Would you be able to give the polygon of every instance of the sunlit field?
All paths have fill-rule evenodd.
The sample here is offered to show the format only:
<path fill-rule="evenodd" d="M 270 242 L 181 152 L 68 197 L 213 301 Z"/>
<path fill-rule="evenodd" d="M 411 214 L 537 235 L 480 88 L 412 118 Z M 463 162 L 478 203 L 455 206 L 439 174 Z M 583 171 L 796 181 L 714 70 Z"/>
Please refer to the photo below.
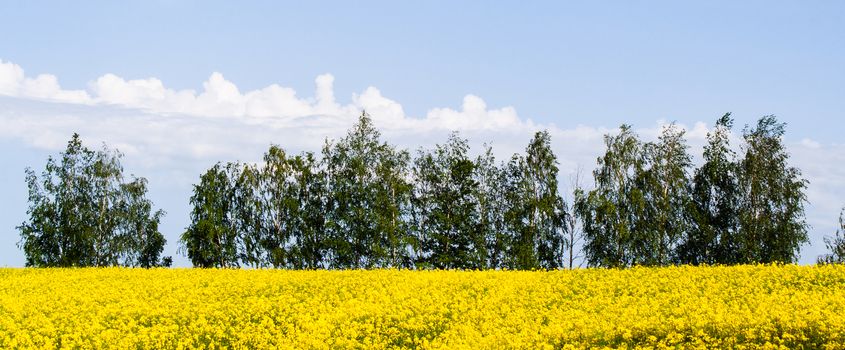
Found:
<path fill-rule="evenodd" d="M 845 341 L 845 266 L 782 266 L 636 268 L 625 270 L 591 269 L 547 272 L 479 271 L 310 271 L 172 269 L 0 269 L 0 348 L 317 348 L 508 348 L 665 347 L 702 348 L 746 346 L 750 348 L 842 348 Z"/>

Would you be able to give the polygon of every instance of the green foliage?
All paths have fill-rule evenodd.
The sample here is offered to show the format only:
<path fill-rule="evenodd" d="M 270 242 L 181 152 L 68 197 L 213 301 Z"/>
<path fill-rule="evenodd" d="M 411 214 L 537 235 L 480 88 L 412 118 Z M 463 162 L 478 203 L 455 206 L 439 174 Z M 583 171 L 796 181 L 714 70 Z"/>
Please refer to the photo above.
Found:
<path fill-rule="evenodd" d="M 646 204 L 643 190 L 638 182 L 644 167 L 642 153 L 643 146 L 629 125 L 621 125 L 618 135 L 605 135 L 606 154 L 597 159 L 598 167 L 593 173 L 596 188 L 578 197 L 574 208 L 583 220 L 585 258 L 589 266 L 623 267 L 643 263 L 642 258 L 650 253 L 642 250 L 647 248 L 640 228 L 645 227 Z"/>
<path fill-rule="evenodd" d="M 486 268 L 499 268 L 506 267 L 506 261 L 508 248 L 511 243 L 506 227 L 506 223 L 504 213 L 507 207 L 505 200 L 506 179 L 504 171 L 498 167 L 491 146 L 485 145 L 485 151 L 475 159 L 474 179 L 478 184 L 475 195 L 478 205 L 479 235 L 484 237 L 486 254 L 487 260 L 484 264 Z"/>
<path fill-rule="evenodd" d="M 825 244 L 830 253 L 822 255 L 818 259 L 818 264 L 845 263 L 845 208 L 843 208 L 839 217 L 839 227 L 833 236 L 823 238 Z"/>
<path fill-rule="evenodd" d="M 325 180 L 312 153 L 305 153 L 291 157 L 287 156 L 283 149 L 276 146 L 272 146 L 264 156 L 264 167 L 258 173 L 259 180 L 256 184 L 257 188 L 253 190 L 257 197 L 258 220 L 252 241 L 257 241 L 266 255 L 261 261 L 262 265 L 268 264 L 277 267 L 316 268 L 321 265 L 326 249 L 323 237 L 325 229 L 325 221 L 323 217 Z"/>
<path fill-rule="evenodd" d="M 487 238 L 481 221 L 477 196 L 479 192 L 479 184 L 476 178 L 476 165 L 468 156 L 469 147 L 466 139 L 460 138 L 457 133 L 452 133 L 445 144 L 439 145 L 432 151 L 420 150 L 414 163 L 413 172 L 415 193 L 413 199 L 416 236 L 418 243 L 417 259 L 422 266 L 436 268 L 450 268 L 477 269 L 485 267 L 487 263 Z"/>
<path fill-rule="evenodd" d="M 21 235 L 20 247 L 24 250 L 27 266 L 52 267 L 85 266 L 132 266 L 149 267 L 170 265 L 170 257 L 160 258 L 166 241 L 157 228 L 164 211 L 153 211 L 153 203 L 146 198 L 147 186 L 146 178 L 133 178 L 130 182 L 124 182 L 120 153 L 109 149 L 104 145 L 100 151 L 93 151 L 83 146 L 78 134 L 74 134 L 58 161 L 49 156 L 45 169 L 39 178 L 31 168 L 26 169 L 26 180 L 29 192 L 29 219 L 17 227 Z"/>
<path fill-rule="evenodd" d="M 197 267 L 233 267 L 242 264 L 255 267 L 272 266 L 282 268 L 312 269 L 324 266 L 326 248 L 324 211 L 325 207 L 325 176 L 311 152 L 289 157 L 282 148 L 273 145 L 264 156 L 264 164 L 259 166 L 237 163 L 217 164 L 206 172 L 194 188 L 192 218 L 192 222 L 180 240 L 183 250 Z"/>
<path fill-rule="evenodd" d="M 239 266 L 239 260 L 237 249 L 238 230 L 233 208 L 235 193 L 235 181 L 237 177 L 237 165 L 233 164 L 223 165 L 218 163 L 201 176 L 199 185 L 194 185 L 194 192 L 190 202 L 193 207 L 191 214 L 191 224 L 182 235 L 180 241 L 182 250 L 186 252 L 195 267 L 232 267 Z"/>
<path fill-rule="evenodd" d="M 595 187 L 589 192 L 574 184 L 572 211 L 559 193 L 557 161 L 548 131 L 537 132 L 522 154 L 515 154 L 505 163 L 497 164 L 490 146 L 473 160 L 467 140 L 455 133 L 431 150 L 420 150 L 413 161 L 408 152 L 381 141 L 381 135 L 365 112 L 344 138 L 324 145 L 321 160 L 308 152 L 290 156 L 279 146 L 271 145 L 260 164 L 218 163 L 201 176 L 191 198 L 191 222 L 180 238 L 180 249 L 199 267 L 269 267 L 301 269 L 336 268 L 411 268 L 477 269 L 494 268 L 527 269 L 573 267 L 575 240 L 584 239 L 583 255 L 589 266 L 620 267 L 639 265 L 764 263 L 796 261 L 801 245 L 808 242 L 804 211 L 806 183 L 798 169 L 790 166 L 782 139 L 786 127 L 772 116 L 762 117 L 754 128 L 745 127 L 741 160 L 730 148 L 731 114 L 723 115 L 709 134 L 702 165 L 690 175 L 692 164 L 683 130 L 673 124 L 665 127 L 656 142 L 643 143 L 627 124 L 621 126 L 618 133 L 604 136 L 606 150 L 593 173 Z M 28 266 L 168 266 L 172 259 L 160 257 L 166 241 L 157 228 L 163 214 L 146 198 L 147 182 L 143 177 L 124 182 L 119 153 L 105 148 L 97 152 L 85 148 L 75 134 L 58 161 L 50 157 L 40 177 L 28 167 L 26 180 L 29 190 L 29 220 L 18 227 Z M 843 262 L 845 242 L 840 231 L 824 240 L 831 253 L 818 258 L 820 263 Z"/>
<path fill-rule="evenodd" d="M 688 171 L 692 164 L 683 130 L 673 123 L 664 128 L 656 143 L 647 143 L 644 148 L 645 168 L 638 178 L 638 184 L 642 189 L 646 211 L 638 229 L 642 237 L 639 243 L 639 263 L 645 265 L 655 265 L 659 266 L 672 264 L 678 261 L 676 250 L 681 238 L 688 230 L 686 211 L 690 201 L 689 188 L 690 181 Z"/>
<path fill-rule="evenodd" d="M 408 233 L 411 187 L 408 176 L 410 162 L 408 153 L 379 141 L 379 134 L 368 115 L 364 114 L 346 136 L 334 144 L 327 142 L 323 150 L 323 159 L 319 160 L 310 152 L 292 156 L 274 144 L 265 154 L 261 165 L 245 165 L 237 163 L 217 164 L 204 175 L 194 189 L 192 223 L 181 239 L 183 250 L 196 266 L 238 266 L 242 263 L 250 266 L 304 269 L 332 268 L 407 267 L 413 263 L 411 246 L 414 242 Z"/>
<path fill-rule="evenodd" d="M 290 266 L 300 269 L 304 268 L 311 269 L 322 267 L 327 248 L 325 244 L 325 221 L 324 217 L 326 184 L 325 175 L 319 168 L 318 162 L 315 158 L 313 153 L 307 152 L 294 158 L 292 167 L 294 175 L 294 194 L 297 201 L 294 229 L 291 234 L 295 237 L 290 254 Z"/>
<path fill-rule="evenodd" d="M 595 189 L 588 192 L 576 191 L 575 213 L 583 222 L 586 258 L 589 265 L 613 267 L 637 265 L 766 263 L 796 261 L 801 244 L 808 242 L 803 208 L 807 183 L 798 169 L 788 165 L 788 156 L 782 142 L 785 127 L 772 116 L 761 117 L 755 129 L 746 128 L 744 135 L 744 158 L 735 162 L 729 143 L 731 116 L 727 114 L 718 120 L 716 127 L 708 136 L 708 143 L 704 151 L 704 164 L 694 172 L 692 179 L 687 175 L 691 162 L 683 131 L 673 125 L 664 129 L 657 142 L 642 144 L 625 124 L 618 134 L 605 136 L 606 154 L 597 160 L 599 167 L 594 171 Z"/>
<path fill-rule="evenodd" d="M 376 165 L 376 176 L 379 180 L 376 184 L 375 210 L 376 214 L 380 240 L 377 245 L 377 256 L 387 257 L 381 265 L 388 267 L 409 267 L 413 265 L 413 259 L 411 247 L 414 243 L 408 218 L 411 208 L 411 199 L 413 186 L 409 179 L 411 163 L 409 153 L 404 150 L 397 150 L 385 144 L 382 148 L 379 161 Z"/>
<path fill-rule="evenodd" d="M 244 265 L 255 267 L 266 266 L 267 262 L 262 234 L 264 229 L 261 215 L 266 207 L 260 192 L 265 175 L 262 170 L 253 165 L 246 164 L 244 165 L 230 165 L 229 169 L 239 169 L 232 191 L 230 200 L 232 201 L 231 209 L 235 227 L 239 234 L 236 240 L 236 247 L 238 258 Z"/>
<path fill-rule="evenodd" d="M 135 178 L 131 182 L 123 184 L 121 188 L 122 200 L 115 214 L 120 223 L 118 225 L 119 230 L 123 231 L 121 235 L 127 239 L 124 254 L 126 266 L 138 266 L 146 268 L 155 267 L 169 267 L 173 263 L 170 256 L 161 257 L 166 241 L 163 235 L 158 228 L 160 221 L 164 214 L 162 210 L 153 211 L 153 203 L 145 197 L 147 190 L 147 180 L 143 178 Z"/>
<path fill-rule="evenodd" d="M 801 171 L 788 165 L 788 155 L 783 144 L 782 137 L 785 132 L 785 124 L 777 122 L 775 116 L 766 116 L 758 120 L 755 128 L 745 128 L 743 135 L 746 144 L 744 148 L 744 157 L 739 164 L 738 182 L 741 196 L 738 214 L 740 232 L 737 238 L 738 263 L 746 263 L 792 262 L 797 260 L 801 244 L 808 242 L 807 227 L 804 217 L 805 192 L 808 182 L 801 178 Z"/>
<path fill-rule="evenodd" d="M 508 165 L 509 187 L 508 185 L 511 206 L 507 221 L 510 225 L 513 233 L 509 255 L 510 267 L 517 269 L 556 268 L 563 266 L 563 254 L 566 244 L 564 237 L 566 206 L 558 190 L 558 170 L 556 157 L 551 149 L 551 138 L 547 131 L 537 132 L 527 147 L 525 157 L 515 156 Z"/>
<path fill-rule="evenodd" d="M 734 264 L 739 262 L 737 254 L 737 242 L 739 229 L 738 212 L 740 196 L 738 180 L 738 166 L 734 152 L 730 148 L 730 130 L 734 122 L 728 113 L 717 120 L 715 127 L 707 136 L 708 142 L 703 151 L 704 164 L 695 171 L 691 193 L 691 200 L 687 216 L 691 226 L 679 249 L 679 258 L 681 263 L 690 264 Z"/>
<path fill-rule="evenodd" d="M 409 161 L 408 152 L 398 151 L 393 147 L 380 141 L 380 133 L 373 125 L 369 116 L 364 112 L 357 122 L 344 138 L 333 144 L 327 142 L 323 150 L 323 159 L 326 173 L 328 197 L 326 214 L 331 266 L 337 268 L 400 267 L 410 265 L 408 255 L 410 240 L 407 226 L 399 219 L 405 216 L 410 198 L 410 187 L 406 181 Z"/>
<path fill-rule="evenodd" d="M 801 244 L 807 242 L 803 208 L 806 184 L 798 170 L 790 166 L 781 140 L 785 127 L 770 116 L 760 119 L 756 128 L 744 132 L 743 158 L 738 161 L 730 146 L 731 114 L 723 115 L 708 136 L 701 167 L 693 171 L 684 131 L 673 123 L 664 128 L 655 142 L 642 142 L 627 124 L 621 126 L 618 133 L 605 136 L 606 153 L 597 159 L 594 189 L 587 191 L 575 180 L 571 209 L 561 195 L 558 186 L 559 168 L 548 131 L 537 132 L 522 154 L 515 154 L 506 162 L 497 164 L 489 145 L 473 160 L 467 140 L 452 132 L 447 141 L 430 150 L 420 149 L 415 157 L 384 142 L 366 112 L 342 139 L 326 142 L 319 160 L 310 152 L 292 156 L 276 145 L 271 146 L 260 165 L 218 164 L 203 175 L 194 190 L 192 222 L 182 237 L 182 246 L 196 266 L 248 266 L 305 269 L 329 268 L 552 269 L 574 265 L 576 243 L 583 240 L 583 256 L 588 266 L 625 267 L 637 265 L 724 264 L 795 261 Z M 826 241 L 837 257 L 840 238 Z M 103 228 L 113 224 L 107 220 L 98 222 Z"/>

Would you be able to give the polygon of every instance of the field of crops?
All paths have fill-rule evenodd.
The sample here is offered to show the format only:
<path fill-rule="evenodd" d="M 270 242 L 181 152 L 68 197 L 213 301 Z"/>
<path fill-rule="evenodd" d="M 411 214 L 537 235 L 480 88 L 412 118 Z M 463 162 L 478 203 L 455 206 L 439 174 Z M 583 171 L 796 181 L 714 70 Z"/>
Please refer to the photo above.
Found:
<path fill-rule="evenodd" d="M 627 270 L 591 269 L 553 272 L 459 271 L 303 271 L 171 269 L 0 269 L 0 348 L 220 348 L 488 348 L 680 347 L 702 348 L 747 346 L 751 348 L 843 348 L 845 343 L 845 266 L 785 266 L 635 268 Z"/>

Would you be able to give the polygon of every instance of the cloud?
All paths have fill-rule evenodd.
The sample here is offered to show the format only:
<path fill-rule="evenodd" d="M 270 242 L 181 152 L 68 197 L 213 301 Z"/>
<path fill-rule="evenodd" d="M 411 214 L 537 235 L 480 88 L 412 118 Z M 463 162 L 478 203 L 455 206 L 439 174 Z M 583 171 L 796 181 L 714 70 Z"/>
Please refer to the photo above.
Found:
<path fill-rule="evenodd" d="M 91 99 L 87 92 L 80 90 L 63 90 L 60 86 L 56 76 L 48 74 L 43 74 L 39 75 L 34 78 L 29 78 L 25 76 L 24 71 L 21 67 L 13 63 L 0 60 L 0 95 L 4 95 L 16 97 L 32 98 L 81 104 L 86 104 L 91 103 Z"/>
<path fill-rule="evenodd" d="M 537 128 L 530 120 L 522 121 L 517 114 L 515 109 L 511 107 L 505 107 L 500 109 L 488 110 L 487 105 L 484 100 L 477 96 L 473 95 L 468 95 L 464 97 L 461 110 L 459 111 L 448 108 L 436 108 L 429 111 L 425 119 L 426 124 L 444 127 L 448 129 L 467 130 L 473 129 L 494 130 L 506 130 L 513 127 L 526 128 Z"/>
<path fill-rule="evenodd" d="M 0 140 L 52 152 L 61 150 L 73 132 L 78 132 L 91 147 L 103 142 L 124 152 L 126 167 L 149 178 L 152 184 L 165 187 L 175 203 L 183 203 L 198 175 L 216 161 L 258 161 L 270 143 L 279 144 L 294 153 L 305 150 L 318 152 L 325 139 L 341 137 L 362 111 L 366 110 L 389 142 L 411 151 L 445 141 L 450 130 L 460 130 L 470 141 L 474 152 L 480 152 L 482 143 L 491 143 L 499 160 L 507 160 L 514 152 L 522 152 L 535 131 L 546 129 L 552 134 L 552 145 L 560 163 L 562 189 L 569 190 L 568 177 L 581 168 L 584 184 L 592 184 L 591 172 L 604 149 L 603 135 L 615 132 L 615 128 L 585 125 L 564 129 L 548 124 L 539 124 L 520 116 L 514 107 L 490 108 L 482 98 L 471 94 L 464 96 L 459 106 L 431 108 L 423 117 L 408 116 L 400 103 L 387 97 L 375 86 L 352 95 L 349 104 L 338 104 L 334 89 L 334 76 L 325 73 L 316 77 L 313 97 L 300 97 L 294 89 L 274 84 L 257 90 L 243 91 L 216 71 L 202 84 L 201 91 L 170 89 L 158 78 L 126 79 L 109 73 L 91 81 L 86 91 L 62 89 L 55 76 L 46 74 L 28 78 L 21 67 L 12 63 L 0 61 Z M 809 181 L 807 218 L 812 227 L 812 245 L 804 250 L 804 262 L 810 262 L 825 249 L 820 238 L 834 232 L 839 210 L 845 203 L 845 145 L 829 144 L 805 139 L 788 145 L 791 164 L 800 168 Z M 689 125 L 682 125 L 691 146 L 690 153 L 699 158 L 710 127 L 703 121 Z M 651 126 L 639 126 L 636 130 L 644 140 L 654 140 L 667 122 L 661 119 Z M 173 226 L 179 229 L 187 215 L 183 206 L 167 208 Z M 733 146 L 739 146 L 740 135 L 732 134 Z M 44 159 L 33 159 L 33 165 L 41 164 Z"/>
<path fill-rule="evenodd" d="M 312 117 L 310 123 L 322 121 L 331 124 L 340 122 L 351 123 L 362 110 L 367 110 L 385 129 L 452 130 L 496 130 L 533 129 L 539 127 L 529 120 L 523 120 L 512 107 L 488 109 L 486 102 L 476 95 L 465 95 L 460 109 L 444 108 L 433 108 L 422 118 L 414 118 L 406 115 L 400 104 L 382 95 L 381 91 L 374 87 L 368 87 L 360 93 L 352 95 L 352 103 L 343 106 L 336 102 L 334 90 L 334 77 L 330 73 L 316 76 L 314 98 L 305 98 L 298 96 L 295 90 L 274 84 L 260 89 L 244 92 L 218 72 L 214 72 L 202 85 L 202 91 L 169 89 L 160 79 L 152 78 L 128 80 L 113 74 L 106 74 L 89 83 L 88 91 L 62 89 L 54 75 L 43 74 L 33 78 L 26 77 L 22 68 L 14 63 L 0 61 L 0 95 L 77 104 L 120 106 L 163 115 L 175 114 L 211 118 L 228 118 L 243 120 L 250 124 L 288 125 L 297 118 Z"/>

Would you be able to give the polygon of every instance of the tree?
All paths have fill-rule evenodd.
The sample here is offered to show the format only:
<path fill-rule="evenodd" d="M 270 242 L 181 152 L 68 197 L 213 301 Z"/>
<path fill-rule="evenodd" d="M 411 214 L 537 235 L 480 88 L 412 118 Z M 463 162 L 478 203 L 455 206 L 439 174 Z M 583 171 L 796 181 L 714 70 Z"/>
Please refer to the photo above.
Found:
<path fill-rule="evenodd" d="M 380 134 L 365 111 L 346 136 L 334 144 L 327 142 L 323 149 L 323 159 L 326 175 L 327 190 L 330 195 L 327 201 L 327 217 L 326 228 L 329 233 L 329 241 L 331 266 L 339 268 L 363 268 L 400 266 L 408 261 L 404 256 L 407 250 L 408 234 L 402 219 L 406 217 L 408 188 L 404 181 L 409 156 L 380 141 Z"/>
<path fill-rule="evenodd" d="M 485 144 L 485 152 L 476 158 L 474 178 L 478 185 L 476 195 L 479 213 L 480 235 L 485 236 L 486 245 L 484 249 L 486 250 L 487 260 L 484 265 L 488 268 L 500 268 L 505 267 L 507 249 L 510 244 L 506 230 L 504 215 L 506 209 L 504 193 L 504 186 L 505 177 L 503 171 L 497 166 L 491 146 Z"/>
<path fill-rule="evenodd" d="M 375 169 L 377 178 L 376 187 L 375 208 L 381 240 L 378 245 L 379 249 L 376 255 L 386 257 L 382 265 L 390 267 L 409 267 L 413 265 L 412 248 L 413 241 L 410 234 L 411 229 L 408 220 L 411 202 L 412 186 L 409 180 L 410 166 L 410 154 L 404 150 L 399 150 L 387 145 L 382 145 L 379 154 L 379 159 Z"/>
<path fill-rule="evenodd" d="M 575 268 L 575 260 L 584 258 L 581 254 L 575 252 L 577 246 L 582 243 L 584 237 L 581 219 L 577 210 L 575 210 L 575 205 L 584 198 L 585 194 L 581 184 L 582 174 L 582 169 L 580 165 L 570 177 L 571 198 L 571 202 L 573 206 L 573 210 L 567 210 L 564 219 L 565 231 L 567 234 L 567 261 L 569 270 Z"/>
<path fill-rule="evenodd" d="M 163 210 L 153 210 L 153 203 L 145 197 L 147 190 L 147 180 L 143 178 L 134 178 L 133 181 L 121 185 L 121 200 L 116 214 L 122 223 L 118 227 L 122 232 L 120 236 L 129 238 L 125 253 L 126 265 L 131 266 L 138 266 L 146 268 L 163 266 L 168 267 L 172 265 L 172 258 L 169 256 L 161 257 L 166 241 L 158 228 L 161 218 L 165 215 Z"/>
<path fill-rule="evenodd" d="M 843 208 L 839 217 L 839 227 L 833 236 L 824 238 L 824 242 L 830 253 L 820 256 L 817 260 L 819 264 L 845 263 L 845 208 Z"/>
<path fill-rule="evenodd" d="M 525 157 L 519 154 L 513 154 L 508 162 L 502 165 L 502 179 L 501 184 L 503 203 L 502 213 L 504 222 L 505 248 L 504 266 L 510 269 L 528 269 L 536 267 L 536 258 L 533 253 L 534 240 L 532 228 L 529 226 L 530 206 L 528 199 L 528 180 L 526 176 Z"/>
<path fill-rule="evenodd" d="M 515 203 L 518 209 L 511 218 L 511 222 L 517 221 L 521 222 L 514 229 L 515 236 L 512 242 L 510 254 L 513 268 L 520 269 L 544 268 L 548 269 L 557 268 L 563 265 L 563 254 L 566 244 L 564 237 L 566 208 L 565 203 L 558 190 L 558 170 L 556 157 L 551 149 L 550 134 L 545 130 L 536 133 L 526 149 L 525 158 L 518 157 L 513 160 L 510 173 L 515 179 L 512 189 L 516 191 Z"/>
<path fill-rule="evenodd" d="M 678 249 L 680 262 L 687 264 L 733 264 L 739 262 L 736 253 L 737 248 L 738 220 L 737 221 L 740 196 L 738 184 L 738 171 L 735 154 L 730 147 L 729 137 L 733 121 L 730 117 L 730 112 L 718 119 L 713 130 L 708 133 L 708 143 L 704 148 L 703 157 L 704 163 L 695 171 L 692 182 L 691 200 L 688 212 L 689 230 Z"/>
<path fill-rule="evenodd" d="M 258 176 L 258 184 L 259 188 L 256 192 L 258 204 L 259 229 L 255 233 L 264 256 L 260 261 L 275 267 L 286 267 L 290 259 L 291 241 L 300 235 L 298 221 L 300 203 L 294 174 L 296 162 L 290 159 L 282 148 L 272 145 L 264 155 L 264 164 Z"/>
<path fill-rule="evenodd" d="M 149 267 L 170 265 L 170 257 L 160 257 L 166 241 L 157 228 L 164 211 L 159 210 L 153 211 L 153 203 L 146 198 L 147 186 L 146 179 L 133 177 L 132 181 L 124 182 L 123 169 L 120 163 L 121 153 L 111 150 L 104 144 L 100 151 L 93 151 L 83 146 L 79 134 L 74 134 L 58 162 L 50 156 L 40 179 L 30 167 L 26 169 L 26 180 L 29 192 L 29 219 L 17 227 L 21 235 L 19 246 L 24 250 L 27 266 L 54 267 L 83 266 L 132 266 Z"/>
<path fill-rule="evenodd" d="M 444 269 L 476 269 L 483 268 L 487 261 L 486 251 L 487 241 L 480 223 L 477 196 L 479 184 L 475 179 L 475 164 L 468 156 L 469 147 L 467 140 L 462 138 L 456 133 L 452 133 L 445 144 L 437 145 L 433 152 L 420 150 L 413 169 L 415 185 L 414 201 L 415 215 L 415 227 L 418 244 L 418 261 L 421 267 Z"/>
<path fill-rule="evenodd" d="M 325 177 L 312 153 L 304 153 L 291 157 L 280 147 L 272 145 L 264 155 L 264 163 L 260 166 L 237 163 L 217 164 L 203 175 L 199 184 L 194 187 L 192 222 L 182 237 L 183 248 L 196 267 L 230 267 L 244 264 L 255 267 L 273 266 L 279 268 L 313 269 L 324 266 L 325 246 L 324 227 Z"/>
<path fill-rule="evenodd" d="M 636 182 L 637 178 L 643 171 L 642 143 L 628 125 L 622 125 L 617 135 L 605 135 L 604 139 L 606 147 L 606 153 L 597 159 L 598 167 L 593 172 L 596 187 L 584 195 L 578 196 L 574 211 L 583 219 L 584 242 L 584 253 L 588 266 L 624 267 L 642 263 L 645 252 L 636 249 L 644 246 L 642 233 L 636 229 L 642 227 L 645 216 L 646 205 L 643 192 Z"/>
<path fill-rule="evenodd" d="M 185 251 L 195 267 L 239 267 L 239 260 L 237 244 L 239 238 L 237 222 L 233 214 L 233 207 L 235 192 L 234 179 L 238 178 L 238 165 L 232 163 L 225 165 L 217 163 L 200 177 L 200 184 L 194 186 L 193 194 L 190 200 L 192 206 L 191 223 L 181 237 L 180 242 L 180 250 Z"/>
<path fill-rule="evenodd" d="M 226 165 L 228 169 L 238 169 L 237 179 L 230 180 L 233 184 L 229 209 L 232 213 L 226 214 L 232 217 L 237 234 L 236 243 L 237 259 L 247 266 L 259 267 L 268 265 L 263 243 L 264 224 L 262 214 L 265 207 L 261 194 L 263 189 L 262 184 L 263 174 L 262 169 L 254 165 L 245 164 L 243 165 Z"/>
<path fill-rule="evenodd" d="M 685 132 L 674 123 L 664 127 L 656 143 L 647 143 L 643 149 L 645 168 L 637 177 L 639 186 L 643 194 L 646 211 L 643 220 L 639 220 L 640 225 L 635 228 L 641 236 L 637 248 L 640 264 L 662 266 L 677 262 L 676 249 L 681 237 L 687 232 L 688 224 L 686 213 L 689 201 L 689 180 L 688 171 L 692 163 L 684 136 Z"/>
<path fill-rule="evenodd" d="M 788 155 L 783 144 L 782 137 L 785 131 L 785 124 L 778 122 L 775 116 L 765 116 L 758 120 L 756 127 L 751 129 L 746 127 L 743 134 L 745 141 L 744 156 L 739 165 L 739 186 L 741 197 L 738 214 L 740 229 L 737 241 L 738 262 L 747 263 L 792 262 L 797 260 L 801 244 L 808 242 L 807 229 L 804 213 L 805 192 L 808 182 L 801 178 L 800 170 L 788 165 Z"/>
<path fill-rule="evenodd" d="M 294 222 L 291 226 L 292 231 L 290 235 L 293 239 L 289 260 L 293 268 L 302 269 L 313 269 L 324 267 L 324 259 L 326 255 L 325 221 L 324 217 L 325 203 L 325 175 L 318 166 L 318 162 L 312 153 L 307 152 L 290 159 L 293 176 L 293 189 L 292 194 L 296 201 L 294 211 Z"/>

